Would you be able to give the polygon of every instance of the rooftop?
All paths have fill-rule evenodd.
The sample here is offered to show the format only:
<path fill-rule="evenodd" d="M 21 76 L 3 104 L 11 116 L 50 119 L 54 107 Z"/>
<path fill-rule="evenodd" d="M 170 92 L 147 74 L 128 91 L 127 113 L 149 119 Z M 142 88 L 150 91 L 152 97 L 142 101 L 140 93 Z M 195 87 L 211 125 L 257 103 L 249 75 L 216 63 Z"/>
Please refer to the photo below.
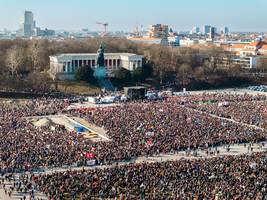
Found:
<path fill-rule="evenodd" d="M 256 47 L 260 45 L 262 43 L 259 41 L 254 41 L 256 42 L 252 42 L 246 45 L 247 46 L 252 46 Z"/>
<path fill-rule="evenodd" d="M 267 50 L 267 44 L 266 44 L 262 46 L 261 49 L 262 50 Z"/>
<path fill-rule="evenodd" d="M 137 38 L 133 37 L 132 38 L 128 38 L 128 40 L 132 40 L 141 41 L 158 41 L 163 39 L 160 38 L 139 38 L 135 37 Z"/>
<path fill-rule="evenodd" d="M 98 54 L 96 53 L 65 53 L 67 54 L 62 53 L 64 54 L 57 54 L 50 57 L 58 57 L 71 56 L 69 57 L 74 56 L 94 56 Z M 105 53 L 105 55 L 109 55 L 120 56 L 135 56 L 138 54 L 128 53 Z"/>
<path fill-rule="evenodd" d="M 245 44 L 234 44 L 229 48 L 234 49 L 242 49 L 247 45 Z"/>

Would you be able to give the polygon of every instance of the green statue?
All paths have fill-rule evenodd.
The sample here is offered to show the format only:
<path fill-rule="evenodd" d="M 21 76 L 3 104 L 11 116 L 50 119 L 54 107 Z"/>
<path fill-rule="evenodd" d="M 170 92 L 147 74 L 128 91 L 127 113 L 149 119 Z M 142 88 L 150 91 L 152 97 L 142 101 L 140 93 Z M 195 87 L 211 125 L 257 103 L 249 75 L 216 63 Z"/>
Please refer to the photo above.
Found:
<path fill-rule="evenodd" d="M 102 43 L 101 42 L 99 49 L 98 48 L 97 62 L 97 66 L 100 67 L 104 67 L 105 65 L 104 52 L 104 48 Z"/>
<path fill-rule="evenodd" d="M 94 70 L 94 77 L 98 79 L 102 79 L 106 78 L 107 74 L 105 65 L 104 52 L 104 47 L 102 43 L 101 43 L 97 53 L 97 63 L 96 61 L 97 66 Z"/>

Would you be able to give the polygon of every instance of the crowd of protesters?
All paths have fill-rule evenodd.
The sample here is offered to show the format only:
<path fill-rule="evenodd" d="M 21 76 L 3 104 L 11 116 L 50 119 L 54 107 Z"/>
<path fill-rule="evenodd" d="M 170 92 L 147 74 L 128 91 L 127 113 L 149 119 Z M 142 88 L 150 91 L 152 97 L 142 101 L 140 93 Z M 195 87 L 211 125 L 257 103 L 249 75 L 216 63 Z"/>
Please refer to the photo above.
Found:
<path fill-rule="evenodd" d="M 262 200 L 266 199 L 267 187 L 267 158 L 266 153 L 256 153 L 251 155 L 219 157 L 210 159 L 190 160 L 170 161 L 166 162 L 133 164 L 101 169 L 74 171 L 56 172 L 56 173 L 33 177 L 33 181 L 38 185 L 39 190 L 46 194 L 51 199 L 78 199 L 83 200 L 116 198 L 121 200 L 124 199 L 193 199 L 197 200 L 208 199 L 249 199 Z"/>
<path fill-rule="evenodd" d="M 201 94 L 186 95 L 182 95 L 178 97 L 171 98 L 171 99 L 175 99 L 184 103 L 187 104 L 195 103 L 200 102 L 217 102 L 224 101 L 235 102 L 254 101 L 265 101 L 267 100 L 267 96 L 258 94 L 256 95 L 251 95 L 246 93 L 242 94 L 222 93 L 199 93 Z"/>
<path fill-rule="evenodd" d="M 40 194 L 38 194 L 37 185 L 32 182 L 34 175 L 32 174 L 20 174 L 11 173 L 7 174 L 1 175 L 0 180 L 0 188 L 3 189 L 5 196 L 10 198 L 14 197 L 17 199 L 24 200 L 28 199 L 33 200 L 42 200 L 45 198 L 40 197 Z M 3 199 L 7 199 L 5 197 L 1 196 Z"/>
<path fill-rule="evenodd" d="M 120 161 L 129 160 L 139 156 L 148 156 L 190 149 L 207 149 L 212 146 L 250 142 L 258 142 L 266 140 L 266 130 L 244 125 L 218 117 L 212 117 L 209 113 L 242 122 L 259 126 L 265 128 L 266 123 L 264 114 L 260 114 L 266 107 L 266 96 L 207 94 L 169 98 L 159 101 L 141 101 L 124 103 L 118 106 L 86 109 L 67 110 L 68 102 L 59 99 L 43 98 L 19 101 L 0 100 L 0 170 L 3 175 L 21 170 L 29 170 L 44 167 L 61 167 L 75 164 L 83 166 L 91 159 L 95 159 L 98 164 L 109 164 Z M 84 171 L 65 172 L 49 175 L 25 177 L 39 186 L 38 188 L 52 199 L 65 199 L 66 195 L 70 198 L 89 199 L 95 196 L 99 198 L 118 197 L 130 199 L 142 198 L 147 199 L 215 199 L 264 199 L 267 187 L 266 166 L 267 158 L 264 153 L 259 153 L 249 156 L 216 158 L 192 161 L 180 161 L 149 164 L 136 164 Z M 95 143 L 75 132 L 67 131 L 64 127 L 54 124 L 41 127 L 36 126 L 26 118 L 32 116 L 52 115 L 63 113 L 83 118 L 92 123 L 105 129 L 111 141 L 102 141 Z M 218 107 L 218 102 L 229 102 L 226 107 Z M 16 185 L 17 189 L 22 189 Z"/>
<path fill-rule="evenodd" d="M 5 171 L 16 170 L 27 170 L 40 167 L 72 165 L 72 164 L 85 165 L 88 159 L 94 158 L 98 164 L 107 164 L 120 161 L 129 160 L 141 156 L 149 156 L 164 153 L 174 152 L 187 149 L 207 148 L 212 146 L 246 142 L 258 142 L 266 139 L 266 131 L 228 121 L 223 119 L 212 117 L 205 113 L 200 113 L 186 107 L 187 101 L 193 102 L 201 100 L 201 96 L 196 96 L 177 98 L 167 100 L 150 102 L 130 102 L 114 107 L 97 108 L 93 111 L 81 110 L 65 111 L 66 105 L 63 100 L 49 99 L 42 99 L 28 100 L 20 102 L 14 102 L 0 101 L 0 134 L 1 138 L 0 145 L 0 168 Z M 65 128 L 55 124 L 53 130 L 51 126 L 37 127 L 24 117 L 30 116 L 51 115 L 55 114 L 65 112 L 85 119 L 92 123 L 105 128 L 110 141 L 102 141 L 94 143 L 75 132 L 69 132 Z M 233 101 L 244 99 L 252 101 L 256 97 L 246 96 L 217 95 L 215 99 L 227 98 Z M 206 94 L 205 98 L 214 100 L 214 96 L 207 96 Z M 261 96 L 256 100 L 262 100 Z"/>
<path fill-rule="evenodd" d="M 258 126 L 263 128 L 267 128 L 267 101 L 243 101 L 239 102 L 229 102 L 228 101 L 226 106 L 222 104 L 227 102 L 225 102 L 207 103 L 195 103 L 190 105 L 190 107 L 197 109 L 201 111 L 213 114 L 221 117 L 228 118 L 244 123 Z M 222 105 L 219 104 L 221 103 Z"/>
<path fill-rule="evenodd" d="M 167 153 L 185 149 L 189 147 L 192 149 L 197 148 L 204 148 L 216 145 L 220 145 L 232 143 L 255 142 L 265 140 L 267 131 L 243 125 L 223 119 L 213 117 L 205 113 L 200 113 L 181 105 L 188 101 L 187 97 L 181 98 L 176 98 L 165 101 L 147 102 L 137 102 L 127 103 L 121 106 L 105 108 L 101 108 L 89 112 L 81 110 L 72 111 L 71 114 L 85 119 L 97 125 L 106 129 L 108 135 L 112 141 L 110 142 L 101 142 L 96 145 L 95 152 L 100 162 L 116 161 L 139 156 L 148 156 L 160 153 Z M 248 100 L 252 100 L 256 97 L 250 96 L 241 96 L 228 95 L 227 98 L 236 101 L 242 98 Z M 190 97 L 189 102 L 201 100 L 200 96 Z M 225 96 L 220 96 L 215 96 L 218 100 Z M 264 97 L 259 96 L 258 100 Z M 212 99 L 212 96 L 208 97 L 205 97 Z"/>
<path fill-rule="evenodd" d="M 70 148 L 69 141 L 73 139 L 77 135 L 73 133 L 68 133 L 65 129 L 55 125 L 55 129 L 51 131 L 50 127 L 36 127 L 25 118 L 30 116 L 51 115 L 61 111 L 65 107 L 63 102 L 61 100 L 49 99 L 34 99 L 36 100 L 10 101 L 4 100 L 0 102 L 0 134 L 1 138 L 0 143 L 0 170 L 27 169 L 36 168 L 39 166 L 44 166 L 68 162 L 68 153 L 66 149 Z M 62 151 L 66 151 L 66 153 L 62 153 Z M 61 155 L 65 155 L 64 159 Z"/>

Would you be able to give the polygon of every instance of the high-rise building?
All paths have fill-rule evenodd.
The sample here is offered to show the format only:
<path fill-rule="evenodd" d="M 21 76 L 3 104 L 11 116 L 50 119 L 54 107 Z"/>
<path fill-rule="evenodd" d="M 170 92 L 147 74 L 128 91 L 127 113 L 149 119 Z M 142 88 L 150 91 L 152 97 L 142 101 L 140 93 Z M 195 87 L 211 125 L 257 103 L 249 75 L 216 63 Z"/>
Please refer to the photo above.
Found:
<path fill-rule="evenodd" d="M 33 33 L 33 29 L 35 28 L 35 24 L 34 17 L 33 13 L 30 11 L 25 11 L 24 14 L 21 24 L 20 29 L 21 35 L 24 37 L 31 37 Z"/>
<path fill-rule="evenodd" d="M 229 35 L 229 31 L 230 32 L 228 27 L 224 27 L 224 35 L 227 36 Z"/>
<path fill-rule="evenodd" d="M 33 29 L 37 28 L 36 27 L 36 21 L 34 19 L 33 24 Z"/>
<path fill-rule="evenodd" d="M 192 28 L 192 34 L 196 34 L 200 33 L 200 28 L 196 26 Z"/>
<path fill-rule="evenodd" d="M 214 27 L 210 27 L 209 32 L 208 34 L 210 39 L 214 39 L 215 37 L 216 32 L 216 28 Z"/>
<path fill-rule="evenodd" d="M 205 25 L 203 28 L 203 34 L 208 35 L 210 32 L 211 26 L 209 25 Z"/>

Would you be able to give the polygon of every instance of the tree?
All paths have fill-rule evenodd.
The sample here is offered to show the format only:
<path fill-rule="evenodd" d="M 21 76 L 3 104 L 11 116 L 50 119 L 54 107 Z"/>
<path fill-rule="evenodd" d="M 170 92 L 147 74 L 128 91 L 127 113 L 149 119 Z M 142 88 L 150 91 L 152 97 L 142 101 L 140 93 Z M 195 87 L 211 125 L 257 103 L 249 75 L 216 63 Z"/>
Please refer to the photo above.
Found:
<path fill-rule="evenodd" d="M 164 79 L 172 69 L 171 68 L 172 66 L 170 60 L 171 62 L 171 56 L 170 52 L 168 48 L 163 46 L 154 46 L 156 47 L 152 48 L 152 55 L 151 59 L 153 59 L 155 65 L 154 66 L 154 71 L 159 78 L 161 86 L 163 83 L 163 81 Z"/>
<path fill-rule="evenodd" d="M 37 40 L 33 41 L 32 42 L 29 48 L 29 53 L 32 65 L 33 70 L 36 71 L 42 71 L 47 63 L 46 64 L 46 59 L 48 56 L 46 55 L 48 44 L 47 40 L 35 41 Z"/>
<path fill-rule="evenodd" d="M 193 71 L 191 66 L 189 64 L 185 63 L 181 65 L 178 71 L 179 75 L 178 73 L 178 78 L 179 76 L 182 80 L 182 84 L 183 86 L 188 84 L 190 81 L 190 76 L 192 76 Z"/>
<path fill-rule="evenodd" d="M 139 67 L 134 70 L 132 76 L 133 74 L 133 79 L 136 81 L 143 81 L 150 76 L 153 72 L 153 70 L 151 64 L 147 63 L 142 67 Z"/>
<path fill-rule="evenodd" d="M 51 79 L 46 73 L 33 72 L 27 76 L 26 80 L 28 85 L 27 88 L 31 88 L 33 91 L 44 92 L 48 92 L 50 91 L 50 87 Z"/>
<path fill-rule="evenodd" d="M 144 78 L 145 77 L 146 78 L 150 77 L 153 73 L 153 66 L 151 62 L 149 61 L 148 61 L 143 65 L 142 69 Z"/>
<path fill-rule="evenodd" d="M 267 57 L 260 57 L 259 59 L 256 68 L 257 66 L 257 69 L 263 73 L 265 73 L 267 70 Z"/>
<path fill-rule="evenodd" d="M 204 70 L 200 65 L 198 68 L 197 66 L 194 70 L 194 74 L 195 78 L 199 80 L 200 79 L 204 78 L 205 77 Z"/>
<path fill-rule="evenodd" d="M 84 81 L 90 83 L 95 83 L 95 79 L 93 75 L 94 73 L 93 69 L 91 67 L 84 65 L 86 66 L 81 66 L 76 70 L 75 75 L 76 80 L 80 81 Z"/>
<path fill-rule="evenodd" d="M 116 70 L 114 74 L 116 79 L 118 79 L 123 82 L 130 82 L 132 77 L 130 71 L 127 70 L 123 68 L 119 68 L 121 69 Z"/>
<path fill-rule="evenodd" d="M 141 81 L 145 80 L 145 75 L 144 77 L 143 69 L 140 67 L 139 67 L 135 69 L 132 74 L 134 80 L 137 81 Z"/>
<path fill-rule="evenodd" d="M 22 48 L 18 46 L 12 46 L 7 52 L 7 60 L 6 58 L 7 65 L 9 68 L 11 72 L 12 77 L 14 78 L 14 77 L 17 72 L 18 67 L 23 63 L 24 56 L 24 52 Z"/>

